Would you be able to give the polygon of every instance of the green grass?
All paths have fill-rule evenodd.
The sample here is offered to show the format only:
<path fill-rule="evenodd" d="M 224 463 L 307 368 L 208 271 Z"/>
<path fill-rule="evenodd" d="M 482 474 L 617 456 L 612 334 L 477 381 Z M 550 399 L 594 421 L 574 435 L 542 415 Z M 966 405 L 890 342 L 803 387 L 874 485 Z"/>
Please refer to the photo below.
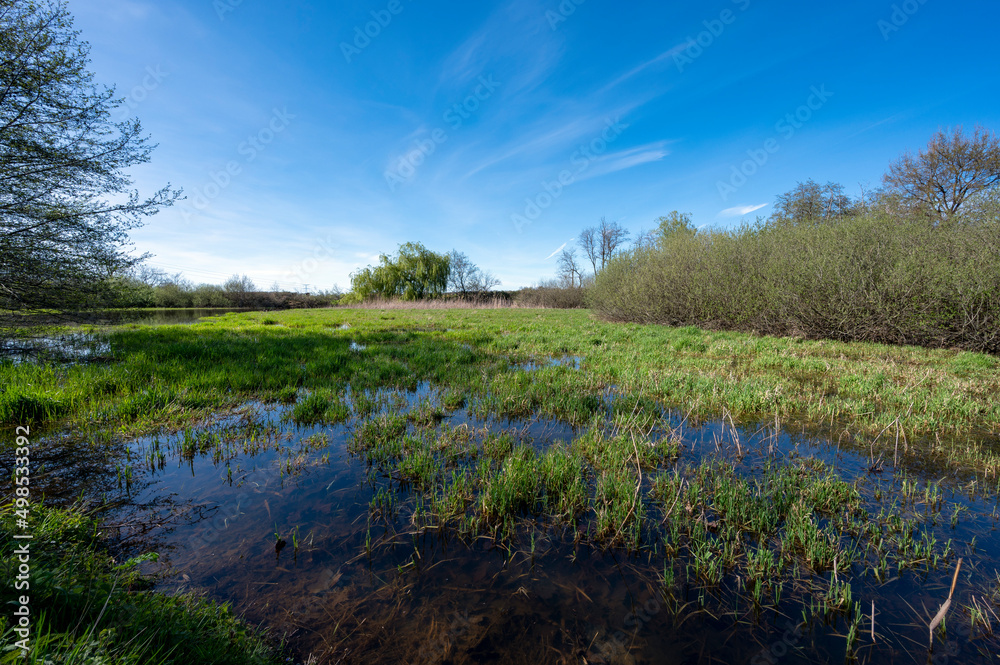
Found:
<path fill-rule="evenodd" d="M 463 536 L 516 541 L 519 530 L 555 525 L 569 530 L 575 541 L 663 557 L 663 583 L 668 596 L 679 578 L 713 589 L 739 578 L 752 602 L 765 607 L 793 588 L 807 596 L 815 615 L 848 614 L 854 601 L 833 572 L 855 566 L 883 582 L 902 569 L 933 570 L 955 557 L 953 544 L 934 540 L 926 524 L 944 509 L 937 485 L 903 481 L 899 491 L 861 510 L 860 489 L 814 459 L 765 465 L 759 477 L 742 477 L 724 463 L 686 464 L 680 438 L 663 428 L 666 409 L 691 424 L 720 415 L 738 423 L 792 423 L 821 431 L 864 452 L 971 469 L 995 486 L 1000 463 L 997 451 L 975 437 L 1000 430 L 1000 377 L 993 356 L 909 347 L 823 342 L 595 321 L 586 311 L 518 310 L 337 310 L 231 314 L 191 326 L 127 327 L 106 331 L 114 357 L 110 362 L 68 365 L 0 364 L 2 422 L 77 428 L 93 445 L 166 427 L 183 433 L 164 447 L 157 438 L 139 456 L 149 468 L 163 467 L 168 456 L 211 455 L 216 465 L 275 446 L 282 432 L 272 424 L 250 422 L 234 427 L 210 424 L 219 412 L 255 400 L 285 403 L 295 424 L 347 424 L 349 451 L 372 467 L 371 519 L 392 521 L 406 502 L 417 502 L 409 528 L 454 529 Z M 51 530 L 53 595 L 80 588 L 82 596 L 50 597 L 57 611 L 45 618 L 48 650 L 103 649 L 122 662 L 182 662 L 230 662 L 191 655 L 190 649 L 233 649 L 238 662 L 263 662 L 264 645 L 229 614 L 193 597 L 174 598 L 142 592 L 142 582 L 113 563 L 93 537 L 94 524 L 77 515 L 53 511 Z M 503 419 L 551 416 L 578 426 L 578 434 L 539 453 Z M 123 628 L 101 633 L 138 606 L 137 615 L 164 613 L 163 634 Z M 317 434 L 288 454 L 287 471 L 329 442 Z M 488 422 L 475 427 L 449 425 L 447 414 L 463 406 Z M 178 645 L 169 632 L 185 625 L 208 641 Z M 546 364 L 545 359 L 579 356 L 580 366 Z M 406 396 L 423 381 L 432 387 L 418 402 Z M 113 611 L 98 622 L 96 612 L 110 594 Z M 528 360 L 539 361 L 531 372 L 521 368 Z M 85 621 L 67 623 L 75 611 Z"/>
<path fill-rule="evenodd" d="M 899 418 L 908 431 L 995 429 L 1000 425 L 1000 384 L 996 358 L 980 354 L 874 344 L 800 340 L 647 325 L 600 323 L 585 311 L 527 310 L 335 310 L 272 312 L 282 326 L 264 325 L 261 314 L 230 314 L 192 326 L 130 327 L 109 332 L 115 362 L 98 365 L 46 366 L 0 363 L 0 376 L 7 388 L 0 403 L 0 418 L 9 424 L 30 417 L 41 423 L 64 417 L 108 423 L 127 419 L 129 427 L 138 430 L 200 410 L 214 408 L 250 398 L 287 399 L 289 388 L 310 390 L 351 385 L 353 391 L 425 380 L 457 390 L 447 406 L 461 404 L 471 388 L 488 412 L 514 415 L 536 409 L 571 419 L 586 418 L 599 408 L 599 392 L 611 384 L 627 392 L 639 389 L 662 404 L 691 408 L 703 416 L 727 410 L 742 416 L 797 416 L 811 420 L 848 419 L 873 431 Z M 583 357 L 582 371 L 565 366 L 545 367 L 529 374 L 509 368 L 508 361 L 568 354 Z M 362 355 L 349 350 L 352 339 L 367 346 Z M 137 399 L 149 414 L 128 406 Z M 338 329 L 350 320 L 351 330 Z"/>
<path fill-rule="evenodd" d="M 192 594 L 170 595 L 148 591 L 149 582 L 135 571 L 141 558 L 118 563 L 101 545 L 97 523 L 77 510 L 51 509 L 36 505 L 32 509 L 31 574 L 32 648 L 24 659 L 19 649 L 0 651 L 0 663 L 31 663 L 40 665 L 52 663 L 113 663 L 147 665 L 202 663 L 268 665 L 288 662 L 277 647 L 239 619 L 230 610 Z M 9 505 L 0 510 L 0 578 L 13 581 L 19 564 L 16 548 L 14 518 Z M 10 611 L 0 615 L 0 634 L 5 645 L 14 644 Z M 19 595 L 9 583 L 0 588 L 0 601 L 6 608 Z"/>
<path fill-rule="evenodd" d="M 540 463 L 540 472 L 545 492 L 545 502 L 549 511 L 556 515 L 573 518 L 583 510 L 587 503 L 588 490 L 584 480 L 584 462 L 564 446 L 556 445 L 547 450 Z"/>
<path fill-rule="evenodd" d="M 89 430 L 113 429 L 127 435 L 189 425 L 250 400 L 297 402 L 294 417 L 301 422 L 340 422 L 352 412 L 363 417 L 380 407 L 378 391 L 386 387 L 413 388 L 422 380 L 441 388 L 440 399 L 410 416 L 429 423 L 464 405 L 480 417 L 516 418 L 548 415 L 582 426 L 607 415 L 637 423 L 659 419 L 663 408 L 673 407 L 695 420 L 729 413 L 739 421 L 791 421 L 824 428 L 835 438 L 846 432 L 872 448 L 886 452 L 902 434 L 908 454 L 926 454 L 991 475 L 1000 474 L 1000 455 L 976 438 L 1000 430 L 1000 376 L 997 358 L 981 354 L 903 346 L 806 340 L 647 325 L 602 323 L 583 310 L 333 310 L 228 314 L 189 326 L 125 326 L 103 332 L 111 342 L 112 362 L 66 365 L 0 362 L 0 423 L 63 424 Z M 581 369 L 559 364 L 523 372 L 517 363 L 567 355 L 581 357 Z M 933 436 L 950 438 L 952 442 L 938 448 L 911 444 Z M 350 349 L 351 341 L 365 345 L 363 353 Z M 610 389 L 620 396 L 608 402 Z"/>
<path fill-rule="evenodd" d="M 292 411 L 292 420 L 298 424 L 314 424 L 318 423 L 333 424 L 345 422 L 351 415 L 350 409 L 343 399 L 341 395 L 326 389 L 310 394 L 302 400 L 295 404 Z"/>
<path fill-rule="evenodd" d="M 515 448 L 503 462 L 500 472 L 492 476 L 485 488 L 482 497 L 482 511 L 488 520 L 495 522 L 511 523 L 514 519 L 525 513 L 533 513 L 537 507 L 540 496 L 539 477 L 537 460 L 531 448 L 520 446 Z"/>
<path fill-rule="evenodd" d="M 594 537 L 597 542 L 605 544 L 624 544 L 633 549 L 637 549 L 641 542 L 641 530 L 645 515 L 645 504 L 641 499 L 636 478 L 622 468 L 604 473 L 598 477 L 592 506 L 596 517 L 594 524 Z"/>

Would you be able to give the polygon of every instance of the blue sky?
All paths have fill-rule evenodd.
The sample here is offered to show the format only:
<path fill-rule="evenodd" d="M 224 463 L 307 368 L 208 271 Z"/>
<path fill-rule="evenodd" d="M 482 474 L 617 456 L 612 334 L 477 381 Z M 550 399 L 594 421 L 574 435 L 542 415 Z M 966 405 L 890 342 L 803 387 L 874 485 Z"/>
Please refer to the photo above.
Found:
<path fill-rule="evenodd" d="M 275 281 L 289 289 L 349 287 L 349 273 L 412 240 L 441 252 L 457 248 L 512 289 L 555 275 L 555 250 L 604 216 L 638 232 L 674 209 L 692 213 L 696 224 L 725 227 L 769 213 L 774 197 L 806 179 L 841 182 L 851 194 L 878 184 L 887 164 L 903 152 L 922 148 L 936 128 L 979 124 L 1000 131 L 1000 53 L 994 33 L 1000 17 L 996 0 L 814 3 L 729 0 L 690 3 L 527 0 L 476 3 L 426 0 L 301 1 L 227 0 L 68 0 L 100 82 L 115 86 L 158 145 L 151 162 L 132 171 L 140 191 L 151 192 L 167 182 L 184 189 L 188 200 L 154 217 L 132 236 L 137 250 L 154 253 L 153 265 L 198 281 L 219 283 L 232 273 L 246 273 L 262 288 Z"/>

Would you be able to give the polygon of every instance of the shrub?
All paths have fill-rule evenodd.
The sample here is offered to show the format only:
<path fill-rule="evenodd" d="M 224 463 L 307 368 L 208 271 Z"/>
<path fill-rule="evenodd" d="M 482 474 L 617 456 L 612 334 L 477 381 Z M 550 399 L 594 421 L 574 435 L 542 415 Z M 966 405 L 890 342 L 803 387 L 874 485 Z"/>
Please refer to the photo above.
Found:
<path fill-rule="evenodd" d="M 995 249 L 1000 243 L 1000 223 L 996 218 L 945 226 L 928 225 L 926 218 L 902 218 L 871 210 L 855 217 L 840 217 L 817 225 L 755 224 L 732 230 L 667 236 L 657 246 L 634 249 L 615 257 L 598 277 L 588 297 L 589 304 L 605 319 L 742 330 L 764 334 L 958 348 L 979 352 L 1000 353 L 1000 260 Z"/>
<path fill-rule="evenodd" d="M 514 295 L 516 304 L 525 307 L 569 309 L 581 308 L 586 306 L 586 297 L 587 289 L 583 287 L 570 287 L 551 282 L 544 282 L 537 286 L 523 288 Z"/>

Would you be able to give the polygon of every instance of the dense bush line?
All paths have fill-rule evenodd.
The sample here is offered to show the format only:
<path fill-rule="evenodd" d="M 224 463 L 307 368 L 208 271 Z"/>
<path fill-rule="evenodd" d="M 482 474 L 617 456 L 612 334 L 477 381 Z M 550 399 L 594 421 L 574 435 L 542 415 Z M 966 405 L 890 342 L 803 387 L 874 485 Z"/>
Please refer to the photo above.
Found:
<path fill-rule="evenodd" d="M 958 348 L 1000 354 L 1000 219 L 995 215 L 972 215 L 948 224 L 930 224 L 926 217 L 869 209 L 815 223 L 791 224 L 772 219 L 730 230 L 698 232 L 686 227 L 659 238 L 656 243 L 618 254 L 598 276 L 588 300 L 599 315 L 610 320 L 699 326 L 789 336 Z"/>
<path fill-rule="evenodd" d="M 172 283 L 153 288 L 150 297 L 141 299 L 138 303 L 132 301 L 131 306 L 173 308 L 217 308 L 284 309 L 319 307 L 329 306 L 336 300 L 336 296 L 325 294 L 319 295 L 280 291 L 257 291 L 231 294 L 213 285 L 201 285 L 187 290 Z"/>
<path fill-rule="evenodd" d="M 519 305 L 524 307 L 562 309 L 571 309 L 582 308 L 586 306 L 586 299 L 587 287 L 571 286 L 554 281 L 541 283 L 537 286 L 523 288 L 514 294 L 514 301 Z"/>
<path fill-rule="evenodd" d="M 120 279 L 111 285 L 113 296 L 103 306 L 143 308 L 237 308 L 260 309 L 287 309 L 329 306 L 341 297 L 337 291 L 315 294 L 299 293 L 274 289 L 266 291 L 259 290 L 247 279 L 231 279 L 221 286 L 210 284 L 195 284 L 175 276 L 168 279 L 157 279 L 151 284 L 135 278 Z"/>

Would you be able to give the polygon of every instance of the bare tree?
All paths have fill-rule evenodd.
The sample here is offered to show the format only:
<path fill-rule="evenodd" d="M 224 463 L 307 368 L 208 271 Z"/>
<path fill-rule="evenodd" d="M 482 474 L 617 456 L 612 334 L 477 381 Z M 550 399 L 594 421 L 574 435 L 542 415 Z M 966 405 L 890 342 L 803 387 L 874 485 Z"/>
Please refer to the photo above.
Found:
<path fill-rule="evenodd" d="M 492 272 L 488 271 L 484 271 L 477 268 L 476 269 L 470 282 L 470 290 L 480 294 L 483 294 L 490 291 L 501 284 L 500 280 L 494 276 Z"/>
<path fill-rule="evenodd" d="M 857 208 L 857 204 L 844 194 L 844 187 L 838 183 L 828 182 L 824 185 L 820 185 L 811 179 L 804 182 L 799 182 L 794 189 L 777 197 L 771 222 L 797 225 L 804 224 L 819 224 L 837 218 L 853 214 Z"/>
<path fill-rule="evenodd" d="M 595 275 L 598 270 L 598 263 L 600 252 L 600 243 L 597 229 L 593 227 L 589 227 L 581 231 L 578 241 L 578 245 L 590 261 Z"/>
<path fill-rule="evenodd" d="M 617 222 L 609 222 L 602 216 L 600 223 L 599 230 L 599 251 L 601 267 L 602 271 L 614 255 L 618 248 L 627 242 L 631 233 Z"/>
<path fill-rule="evenodd" d="M 598 226 L 585 228 L 580 234 L 578 241 L 578 245 L 584 252 L 591 263 L 594 275 L 604 268 L 614 255 L 617 250 L 629 240 L 630 232 L 617 222 L 608 222 L 606 218 L 602 217 Z"/>
<path fill-rule="evenodd" d="M 558 274 L 561 279 L 568 281 L 571 287 L 577 286 L 578 280 L 582 285 L 582 271 L 577 261 L 577 257 L 575 249 L 564 249 L 561 253 L 558 260 Z"/>
<path fill-rule="evenodd" d="M 165 283 L 170 279 L 164 271 L 145 264 L 139 264 L 133 271 L 134 278 L 141 282 L 149 286 L 154 287 L 159 286 Z"/>
<path fill-rule="evenodd" d="M 464 296 L 474 293 L 486 293 L 502 283 L 491 272 L 482 270 L 477 266 L 463 253 L 453 250 L 448 255 L 450 271 L 448 281 L 448 285 L 451 291 L 460 293 Z"/>
<path fill-rule="evenodd" d="M 465 254 L 453 249 L 448 255 L 450 271 L 448 281 L 449 288 L 453 291 L 459 292 L 463 295 L 474 290 L 473 283 L 479 270 L 469 259 Z"/>
<path fill-rule="evenodd" d="M 994 133 L 978 125 L 971 136 L 964 135 L 961 126 L 950 133 L 940 130 L 932 137 L 926 149 L 915 156 L 908 152 L 892 165 L 882 179 L 888 189 L 899 196 L 903 203 L 925 211 L 935 217 L 937 222 L 946 223 L 951 220 L 970 196 L 1000 184 L 1000 142 Z"/>

